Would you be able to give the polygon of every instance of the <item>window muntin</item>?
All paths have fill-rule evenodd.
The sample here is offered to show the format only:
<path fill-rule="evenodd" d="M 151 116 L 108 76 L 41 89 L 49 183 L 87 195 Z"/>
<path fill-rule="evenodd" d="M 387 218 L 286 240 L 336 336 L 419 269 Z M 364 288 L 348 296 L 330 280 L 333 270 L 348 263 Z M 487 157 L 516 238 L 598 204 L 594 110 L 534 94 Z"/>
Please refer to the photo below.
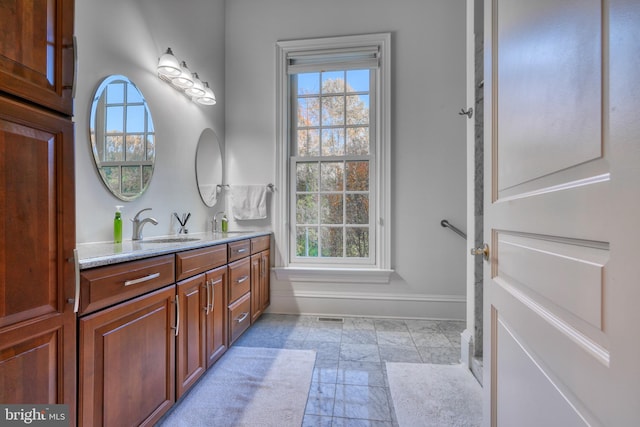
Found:
<path fill-rule="evenodd" d="M 292 97 L 291 168 L 293 200 L 291 218 L 294 231 L 292 238 L 292 261 L 298 262 L 320 263 L 325 262 L 369 265 L 375 263 L 374 226 L 373 213 L 370 208 L 374 187 L 373 183 L 374 141 L 375 130 L 370 120 L 373 114 L 371 103 L 376 71 L 368 68 L 309 72 L 291 74 L 290 80 Z"/>

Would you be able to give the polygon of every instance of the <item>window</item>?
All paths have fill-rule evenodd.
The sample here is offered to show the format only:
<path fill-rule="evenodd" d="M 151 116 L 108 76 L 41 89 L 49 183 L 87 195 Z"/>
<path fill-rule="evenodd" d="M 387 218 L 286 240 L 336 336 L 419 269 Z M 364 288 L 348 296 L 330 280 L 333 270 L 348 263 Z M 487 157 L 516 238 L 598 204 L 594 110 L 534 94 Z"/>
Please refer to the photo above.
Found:
<path fill-rule="evenodd" d="M 333 71 L 292 74 L 290 78 L 293 96 L 291 100 L 291 160 L 290 171 L 292 192 L 295 202 L 291 204 L 291 221 L 295 230 L 295 245 L 291 258 L 298 262 L 313 262 L 317 260 L 337 262 L 348 261 L 371 264 L 374 233 L 370 232 L 372 225 L 372 213 L 369 208 L 373 191 L 370 172 L 374 158 L 371 148 L 372 125 L 369 120 L 371 91 L 370 84 L 375 71 L 367 69 Z"/>
<path fill-rule="evenodd" d="M 277 252 L 283 257 L 278 262 L 282 267 L 388 269 L 388 230 L 384 221 L 388 218 L 389 160 L 389 34 L 370 35 L 282 42 L 278 43 L 279 84 L 278 188 L 287 189 L 279 205 L 276 232 L 279 243 L 286 247 Z"/>

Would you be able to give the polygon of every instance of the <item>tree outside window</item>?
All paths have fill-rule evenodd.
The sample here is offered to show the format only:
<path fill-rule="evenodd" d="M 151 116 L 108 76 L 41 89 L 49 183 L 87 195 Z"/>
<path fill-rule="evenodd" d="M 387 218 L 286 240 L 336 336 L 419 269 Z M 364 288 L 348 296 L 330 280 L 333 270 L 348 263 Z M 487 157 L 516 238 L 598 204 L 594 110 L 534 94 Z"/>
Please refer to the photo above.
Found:
<path fill-rule="evenodd" d="M 371 222 L 370 199 L 371 159 L 370 87 L 371 73 L 369 69 L 298 73 L 292 76 L 296 92 L 294 109 L 294 130 L 292 134 L 295 170 L 295 201 L 294 218 L 296 238 L 295 256 L 306 258 L 370 258 Z"/>

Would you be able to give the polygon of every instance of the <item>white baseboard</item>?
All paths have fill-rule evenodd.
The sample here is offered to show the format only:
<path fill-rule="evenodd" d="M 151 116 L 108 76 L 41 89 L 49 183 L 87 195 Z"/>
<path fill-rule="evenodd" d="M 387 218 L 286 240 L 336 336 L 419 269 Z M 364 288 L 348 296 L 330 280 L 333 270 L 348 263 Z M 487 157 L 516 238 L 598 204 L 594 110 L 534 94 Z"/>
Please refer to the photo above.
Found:
<path fill-rule="evenodd" d="M 466 328 L 461 334 L 461 361 L 464 366 L 471 369 L 472 358 L 473 352 L 473 334 Z"/>
<path fill-rule="evenodd" d="M 267 312 L 286 314 L 311 314 L 405 318 L 415 318 L 457 320 L 464 320 L 466 312 L 466 300 L 465 296 L 439 295 L 409 294 L 399 294 L 364 292 L 343 292 L 312 290 L 272 290 L 271 297 L 271 305 Z"/>

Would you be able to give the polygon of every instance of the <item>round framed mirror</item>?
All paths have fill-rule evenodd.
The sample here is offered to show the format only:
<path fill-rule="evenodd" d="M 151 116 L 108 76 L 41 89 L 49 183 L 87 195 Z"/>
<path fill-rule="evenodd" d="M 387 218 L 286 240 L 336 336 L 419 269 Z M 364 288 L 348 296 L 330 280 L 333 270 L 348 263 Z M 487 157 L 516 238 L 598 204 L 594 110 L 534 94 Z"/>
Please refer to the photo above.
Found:
<path fill-rule="evenodd" d="M 127 77 L 120 75 L 113 75 L 104 79 L 96 90 L 91 107 L 90 124 L 90 140 L 96 167 L 106 187 L 118 198 L 125 201 L 131 201 L 142 195 L 149 185 L 153 174 L 156 147 L 155 132 L 151 114 L 147 104 L 141 92 Z"/>
<path fill-rule="evenodd" d="M 200 195 L 206 206 L 212 207 L 217 203 L 220 189 L 222 184 L 223 164 L 221 150 L 218 138 L 213 129 L 207 128 L 201 134 L 196 151 L 196 179 Z"/>

